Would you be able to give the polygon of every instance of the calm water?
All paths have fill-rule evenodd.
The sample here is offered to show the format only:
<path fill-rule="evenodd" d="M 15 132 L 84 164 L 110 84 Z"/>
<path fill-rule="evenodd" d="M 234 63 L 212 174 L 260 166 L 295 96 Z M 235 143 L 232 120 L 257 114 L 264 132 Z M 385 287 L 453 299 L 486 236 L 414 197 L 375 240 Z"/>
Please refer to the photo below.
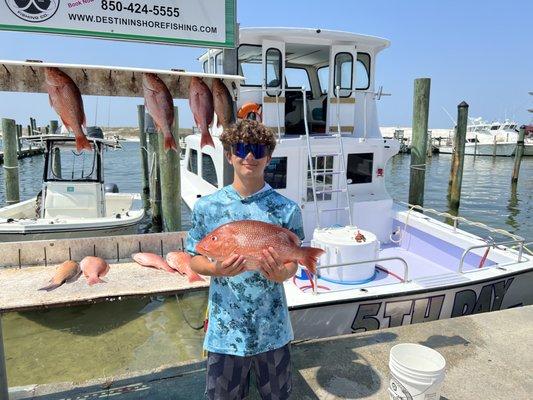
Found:
<path fill-rule="evenodd" d="M 174 297 L 153 299 L 139 299 L 39 312 L 12 313 L 3 317 L 4 338 L 10 387 L 37 383 L 71 381 L 79 382 L 89 379 L 148 369 L 185 360 L 201 357 L 203 334 L 199 329 L 206 307 L 206 294 L 194 293 L 178 300 Z M 531 223 L 533 212 L 533 158 L 523 158 L 519 184 L 516 191 L 511 190 L 510 179 L 513 166 L 513 159 L 485 157 L 466 157 L 465 162 L 460 215 L 518 234 L 533 241 L 533 227 Z M 121 192 L 138 192 L 140 188 L 139 143 L 124 143 L 124 150 L 106 153 L 106 181 L 117 183 Z M 426 177 L 425 206 L 446 211 L 446 194 L 449 175 L 451 155 L 439 155 L 429 160 Z M 399 155 L 393 158 L 385 170 L 388 192 L 397 200 L 407 201 L 410 156 Z M 34 195 L 41 186 L 43 157 L 20 160 L 21 199 L 26 199 Z M 3 168 L 0 168 L 0 204 L 4 204 Z M 188 210 L 183 206 L 183 229 L 188 228 L 190 222 Z M 484 236 L 489 234 L 483 231 L 474 231 Z"/>

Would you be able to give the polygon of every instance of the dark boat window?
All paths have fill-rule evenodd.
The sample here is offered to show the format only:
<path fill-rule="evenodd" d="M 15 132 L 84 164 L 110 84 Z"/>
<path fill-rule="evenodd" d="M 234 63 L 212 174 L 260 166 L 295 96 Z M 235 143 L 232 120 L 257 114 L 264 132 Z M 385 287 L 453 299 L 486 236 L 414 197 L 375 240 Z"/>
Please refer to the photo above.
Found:
<path fill-rule="evenodd" d="M 373 153 L 362 153 L 358 154 L 348 154 L 347 179 L 349 184 L 370 183 L 372 182 L 373 163 Z"/>
<path fill-rule="evenodd" d="M 217 179 L 216 170 L 213 160 L 211 156 L 206 154 L 202 154 L 202 178 L 209 183 L 218 188 L 218 183 Z"/>
<path fill-rule="evenodd" d="M 271 90 L 267 90 L 267 95 L 272 96 L 280 95 L 281 83 L 282 57 L 280 49 L 275 48 L 267 49 L 265 57 L 266 61 L 265 66 L 265 70 L 266 88 Z"/>
<path fill-rule="evenodd" d="M 287 163 L 287 157 L 273 157 L 268 165 L 265 169 L 265 181 L 274 189 L 286 189 Z"/>
<path fill-rule="evenodd" d="M 370 55 L 367 53 L 361 53 L 357 52 L 356 73 L 356 89 L 365 90 L 369 88 L 370 84 Z"/>
<path fill-rule="evenodd" d="M 190 150 L 190 151 L 188 163 L 187 170 L 195 174 L 198 174 L 198 168 L 197 151 L 193 149 Z"/>
<path fill-rule="evenodd" d="M 334 80 L 334 91 L 337 86 L 339 87 L 339 97 L 350 97 L 352 88 L 353 66 L 353 58 L 352 54 L 346 52 L 342 52 L 335 55 Z"/>
<path fill-rule="evenodd" d="M 263 74 L 262 67 L 262 47 L 259 45 L 241 45 L 238 49 L 238 68 L 239 74 L 245 78 L 245 82 L 240 85 L 242 86 L 261 86 Z"/>
<path fill-rule="evenodd" d="M 52 145 L 47 156 L 46 172 L 44 177 L 46 181 L 65 181 L 88 182 L 101 182 L 101 169 L 99 153 L 99 148 L 94 151 L 87 151 L 77 152 L 74 140 L 67 142 L 62 142 Z"/>
<path fill-rule="evenodd" d="M 315 187 L 317 192 L 331 191 L 333 189 L 334 165 L 334 156 L 316 156 L 312 157 L 313 167 L 313 171 L 317 174 L 315 178 Z M 308 160 L 307 183 L 307 201 L 314 201 L 313 192 L 313 185 L 310 166 Z M 327 192 L 325 193 L 317 193 L 316 195 L 317 201 L 327 201 L 332 200 L 332 192 Z"/>

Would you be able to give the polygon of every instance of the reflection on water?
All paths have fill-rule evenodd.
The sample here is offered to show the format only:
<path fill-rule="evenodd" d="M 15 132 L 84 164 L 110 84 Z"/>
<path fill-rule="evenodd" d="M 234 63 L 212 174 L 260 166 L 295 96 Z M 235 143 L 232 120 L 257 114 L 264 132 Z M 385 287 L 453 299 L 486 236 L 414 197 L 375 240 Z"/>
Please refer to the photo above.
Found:
<path fill-rule="evenodd" d="M 16 386 L 50 382 L 79 381 L 158 367 L 162 365 L 201 357 L 203 334 L 202 330 L 196 330 L 202 323 L 207 301 L 206 292 L 190 293 L 178 304 L 174 296 L 162 300 L 136 299 L 36 312 L 14 313 L 3 316 L 4 335 L 10 386 Z M 513 190 L 510 183 L 513 165 L 513 158 L 465 157 L 460 215 L 499 228 L 507 229 L 528 239 L 533 240 L 533 225 L 531 220 L 533 213 L 533 157 L 523 158 L 519 183 Z M 140 192 L 139 143 L 124 143 L 124 151 L 105 151 L 106 181 L 117 183 L 121 192 Z M 447 195 L 451 155 L 438 155 L 428 160 L 425 189 L 425 206 L 442 211 L 447 209 Z M 385 172 L 386 186 L 393 198 L 407 202 L 410 156 L 398 155 L 389 162 Z M 26 199 L 34 195 L 41 187 L 43 157 L 35 157 L 20 160 L 21 199 Z M 190 226 L 190 212 L 182 202 L 182 218 L 184 230 Z M 4 171 L 0 167 L 0 205 L 5 202 Z M 142 231 L 150 231 L 150 222 L 148 217 L 141 227 Z M 463 227 L 485 237 L 489 236 L 489 232 Z"/>

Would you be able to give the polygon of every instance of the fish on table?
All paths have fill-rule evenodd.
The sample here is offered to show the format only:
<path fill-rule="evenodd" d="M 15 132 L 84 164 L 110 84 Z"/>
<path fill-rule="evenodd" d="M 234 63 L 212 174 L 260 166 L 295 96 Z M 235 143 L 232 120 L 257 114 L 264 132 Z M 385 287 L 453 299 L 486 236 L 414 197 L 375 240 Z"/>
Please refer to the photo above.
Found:
<path fill-rule="evenodd" d="M 163 257 L 153 253 L 142 252 L 132 254 L 132 259 L 137 263 L 142 266 L 154 268 L 164 271 L 172 273 L 179 272 L 174 269 L 170 267 Z"/>
<path fill-rule="evenodd" d="M 177 146 L 172 131 L 174 124 L 174 107 L 172 95 L 166 85 L 157 74 L 151 73 L 143 73 L 142 78 L 142 83 L 145 105 L 149 114 L 153 118 L 157 130 L 164 135 L 164 147 L 165 151 L 172 149 L 177 151 Z"/>
<path fill-rule="evenodd" d="M 179 273 L 188 277 L 190 283 L 197 281 L 205 281 L 201 276 L 191 269 L 190 264 L 191 259 L 191 255 L 185 252 L 181 251 L 174 252 L 169 252 L 165 258 L 169 266 L 174 269 L 178 271 Z"/>
<path fill-rule="evenodd" d="M 189 104 L 196 124 L 201 133 L 201 148 L 207 145 L 214 147 L 214 143 L 209 131 L 209 127 L 213 121 L 214 111 L 213 96 L 208 86 L 198 77 L 192 77 L 189 86 Z"/>
<path fill-rule="evenodd" d="M 217 127 L 221 126 L 225 129 L 232 123 L 234 122 L 233 99 L 228 89 L 221 79 L 217 78 L 213 78 L 211 90 L 213 95 L 214 111 L 217 117 Z"/>
<path fill-rule="evenodd" d="M 78 152 L 84 150 L 92 150 L 93 148 L 90 142 L 85 135 L 85 130 L 86 120 L 82 97 L 79 89 L 73 80 L 65 73 L 58 68 L 54 67 L 44 67 L 45 83 L 45 87 L 49 95 L 50 104 L 59 116 L 65 128 L 74 133 L 76 141 L 76 148 Z"/>
<path fill-rule="evenodd" d="M 81 260 L 80 265 L 81 270 L 86 278 L 89 285 L 91 286 L 98 283 L 106 283 L 101 278 L 105 276 L 108 272 L 110 268 L 109 264 L 103 259 L 99 257 L 91 256 L 86 256 Z"/>
<path fill-rule="evenodd" d="M 76 261 L 71 260 L 67 260 L 61 264 L 57 267 L 54 276 L 50 280 L 48 285 L 39 289 L 39 290 L 50 291 L 55 289 L 67 282 L 73 281 L 80 275 L 81 271 L 79 265 Z"/>
<path fill-rule="evenodd" d="M 312 273 L 316 273 L 316 264 L 319 257 L 324 253 L 323 249 L 311 247 L 302 247 L 299 237 L 289 230 L 280 226 L 260 221 L 246 220 L 241 220 L 222 225 L 204 237 L 196 246 L 196 252 L 221 262 L 233 254 L 244 256 L 245 268 L 249 270 L 259 269 L 263 255 L 263 250 L 273 247 L 279 255 L 283 263 L 296 262 L 304 266 Z"/>

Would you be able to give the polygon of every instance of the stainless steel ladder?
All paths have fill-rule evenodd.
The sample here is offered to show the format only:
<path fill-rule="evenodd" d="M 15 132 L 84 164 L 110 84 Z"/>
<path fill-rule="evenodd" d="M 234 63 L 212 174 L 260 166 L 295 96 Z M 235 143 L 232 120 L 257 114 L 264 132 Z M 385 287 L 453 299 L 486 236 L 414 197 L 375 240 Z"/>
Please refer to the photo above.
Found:
<path fill-rule="evenodd" d="M 335 90 L 337 101 L 337 133 L 330 136 L 337 138 L 338 152 L 328 153 L 320 153 L 312 154 L 311 140 L 309 132 L 307 116 L 307 100 L 304 87 L 302 87 L 303 106 L 304 122 L 308 152 L 308 156 L 309 168 L 311 176 L 312 189 L 316 215 L 316 224 L 319 229 L 321 226 L 320 214 L 327 212 L 348 211 L 349 224 L 353 226 L 353 220 L 352 211 L 350 205 L 350 198 L 346 173 L 346 162 L 340 126 L 339 93 L 339 89 L 338 85 Z M 332 194 L 334 193 L 344 193 L 346 200 L 346 206 L 333 208 L 319 208 L 317 195 Z M 320 157 L 326 157 L 333 156 L 333 163 L 331 171 L 326 171 L 326 159 L 324 159 L 324 168 L 322 172 L 315 171 L 313 164 L 313 156 L 316 160 Z M 326 175 L 332 175 L 332 189 L 317 190 L 316 186 L 316 177 L 321 175 L 324 176 L 324 183 Z M 336 184 L 337 188 L 333 188 L 333 175 L 337 175 Z M 338 157 L 338 162 L 339 168 L 336 170 L 334 169 L 335 161 L 335 157 Z"/>

